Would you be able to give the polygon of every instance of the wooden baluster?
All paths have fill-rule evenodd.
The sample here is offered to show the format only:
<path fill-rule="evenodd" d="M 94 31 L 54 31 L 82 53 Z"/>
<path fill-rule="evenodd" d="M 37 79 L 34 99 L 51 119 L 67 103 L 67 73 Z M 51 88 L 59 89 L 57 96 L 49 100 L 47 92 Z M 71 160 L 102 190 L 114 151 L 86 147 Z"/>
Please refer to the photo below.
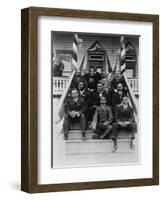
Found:
<path fill-rule="evenodd" d="M 53 95 L 55 95 L 55 79 L 53 77 Z"/>
<path fill-rule="evenodd" d="M 66 83 L 66 88 L 69 83 L 69 80 L 67 80 Z"/>
<path fill-rule="evenodd" d="M 58 84 L 57 79 L 55 79 L 55 94 L 57 94 L 57 92 Z"/>
<path fill-rule="evenodd" d="M 59 94 L 63 93 L 62 92 L 62 90 L 61 85 L 62 87 L 61 82 L 61 78 L 59 81 L 60 85 L 59 90 Z"/>
<path fill-rule="evenodd" d="M 64 90 L 66 87 L 67 79 L 65 79 L 64 82 Z"/>
<path fill-rule="evenodd" d="M 133 91 L 135 95 L 135 80 L 133 78 L 133 86 L 134 84 Z"/>
<path fill-rule="evenodd" d="M 60 94 L 60 89 L 61 85 L 60 82 L 60 78 L 58 81 L 58 94 Z"/>
<path fill-rule="evenodd" d="M 57 91 L 59 95 L 60 91 L 60 80 L 58 80 L 58 91 Z"/>
<path fill-rule="evenodd" d="M 130 80 L 130 85 L 133 90 L 133 83 L 131 78 Z"/>
<path fill-rule="evenodd" d="M 136 86 L 137 88 L 136 84 L 137 86 L 136 82 L 136 78 L 135 81 L 135 94 L 137 91 Z"/>
<path fill-rule="evenodd" d="M 53 77 L 53 84 L 52 82 L 53 86 L 53 96 L 55 93 L 55 81 Z"/>
<path fill-rule="evenodd" d="M 64 90 L 63 83 L 63 78 L 61 81 L 61 92 L 62 94 Z"/>
<path fill-rule="evenodd" d="M 54 90 L 56 95 L 57 92 L 57 90 L 58 84 L 57 86 L 57 81 L 58 80 L 54 79 L 55 83 L 55 90 Z"/>

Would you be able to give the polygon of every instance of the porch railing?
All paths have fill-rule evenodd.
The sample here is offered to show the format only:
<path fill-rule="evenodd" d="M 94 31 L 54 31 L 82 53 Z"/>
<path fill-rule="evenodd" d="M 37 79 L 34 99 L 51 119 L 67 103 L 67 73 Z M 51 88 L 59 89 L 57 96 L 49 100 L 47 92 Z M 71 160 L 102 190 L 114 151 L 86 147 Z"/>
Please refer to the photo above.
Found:
<path fill-rule="evenodd" d="M 128 82 L 134 94 L 137 95 L 139 94 L 139 80 L 136 78 L 128 78 Z"/>
<path fill-rule="evenodd" d="M 55 96 L 59 96 L 63 94 L 64 90 L 65 90 L 67 85 L 69 82 L 69 77 L 53 77 L 53 95 Z"/>
<path fill-rule="evenodd" d="M 135 95 L 134 94 L 133 90 L 130 85 L 129 80 L 126 76 L 124 72 L 123 75 L 123 76 L 127 87 L 130 101 L 130 103 L 134 110 L 135 121 L 138 122 L 138 106 Z"/>
<path fill-rule="evenodd" d="M 64 106 L 65 100 L 69 92 L 72 81 L 75 73 L 75 71 L 73 71 L 70 77 L 71 78 L 68 78 L 69 81 L 68 82 L 65 89 L 64 90 L 59 101 L 57 110 L 56 111 L 56 115 L 58 115 L 58 117 L 55 122 L 56 123 L 60 122 L 64 115 Z"/>

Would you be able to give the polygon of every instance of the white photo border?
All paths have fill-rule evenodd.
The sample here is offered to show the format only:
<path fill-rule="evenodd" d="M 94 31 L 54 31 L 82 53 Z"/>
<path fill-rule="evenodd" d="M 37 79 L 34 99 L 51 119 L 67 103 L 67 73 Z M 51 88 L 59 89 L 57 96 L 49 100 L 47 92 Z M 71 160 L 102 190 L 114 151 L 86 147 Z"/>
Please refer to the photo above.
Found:
<path fill-rule="evenodd" d="M 153 138 L 152 134 L 153 126 L 152 115 L 153 111 L 152 106 L 152 85 L 153 81 L 152 66 L 153 61 L 152 58 L 152 29 L 152 22 L 135 22 L 112 20 L 91 19 L 59 17 L 50 17 L 40 16 L 38 19 L 38 63 L 38 184 L 43 184 L 66 183 L 95 181 L 112 180 L 119 180 L 143 178 L 152 178 L 152 166 L 153 157 L 152 153 L 153 145 Z M 52 169 L 51 167 L 51 31 L 60 31 L 83 32 L 87 32 L 94 33 L 119 34 L 136 35 L 140 35 L 139 49 L 140 55 L 139 54 L 140 63 L 139 61 L 140 87 L 140 105 L 141 109 L 140 112 L 141 120 L 140 118 L 141 146 L 141 165 L 115 166 L 89 167 L 82 168 Z"/>

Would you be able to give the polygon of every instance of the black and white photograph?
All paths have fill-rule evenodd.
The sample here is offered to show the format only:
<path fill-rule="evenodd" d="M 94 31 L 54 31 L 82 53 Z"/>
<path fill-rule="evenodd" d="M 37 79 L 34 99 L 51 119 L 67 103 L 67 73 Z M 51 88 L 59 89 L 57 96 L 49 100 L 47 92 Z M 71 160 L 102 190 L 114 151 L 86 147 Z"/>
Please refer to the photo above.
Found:
<path fill-rule="evenodd" d="M 52 91 L 52 168 L 81 167 L 111 165 L 122 165 L 139 164 L 140 160 L 140 144 L 141 134 L 139 131 L 139 77 L 139 43 L 140 35 L 126 35 L 108 34 L 71 32 L 51 31 L 51 69 Z"/>
<path fill-rule="evenodd" d="M 22 106 L 21 131 L 21 170 L 22 190 L 30 193 L 43 192 L 98 189 L 122 187 L 150 186 L 159 184 L 159 16 L 150 14 L 113 12 L 33 7 L 22 9 L 22 40 L 21 93 Z"/>

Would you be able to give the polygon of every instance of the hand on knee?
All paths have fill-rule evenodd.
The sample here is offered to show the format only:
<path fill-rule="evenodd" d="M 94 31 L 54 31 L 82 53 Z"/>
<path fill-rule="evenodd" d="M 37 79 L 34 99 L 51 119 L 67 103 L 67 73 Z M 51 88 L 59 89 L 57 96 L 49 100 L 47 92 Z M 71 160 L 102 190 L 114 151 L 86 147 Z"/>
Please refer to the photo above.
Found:
<path fill-rule="evenodd" d="M 118 123 L 113 123 L 112 127 L 115 128 L 119 127 L 118 126 Z"/>
<path fill-rule="evenodd" d="M 112 126 L 110 125 L 108 125 L 107 129 L 110 131 L 112 128 Z"/>
<path fill-rule="evenodd" d="M 85 118 L 85 116 L 82 112 L 81 117 L 81 118 Z"/>
<path fill-rule="evenodd" d="M 69 117 L 68 114 L 65 114 L 65 118 L 68 118 Z"/>

